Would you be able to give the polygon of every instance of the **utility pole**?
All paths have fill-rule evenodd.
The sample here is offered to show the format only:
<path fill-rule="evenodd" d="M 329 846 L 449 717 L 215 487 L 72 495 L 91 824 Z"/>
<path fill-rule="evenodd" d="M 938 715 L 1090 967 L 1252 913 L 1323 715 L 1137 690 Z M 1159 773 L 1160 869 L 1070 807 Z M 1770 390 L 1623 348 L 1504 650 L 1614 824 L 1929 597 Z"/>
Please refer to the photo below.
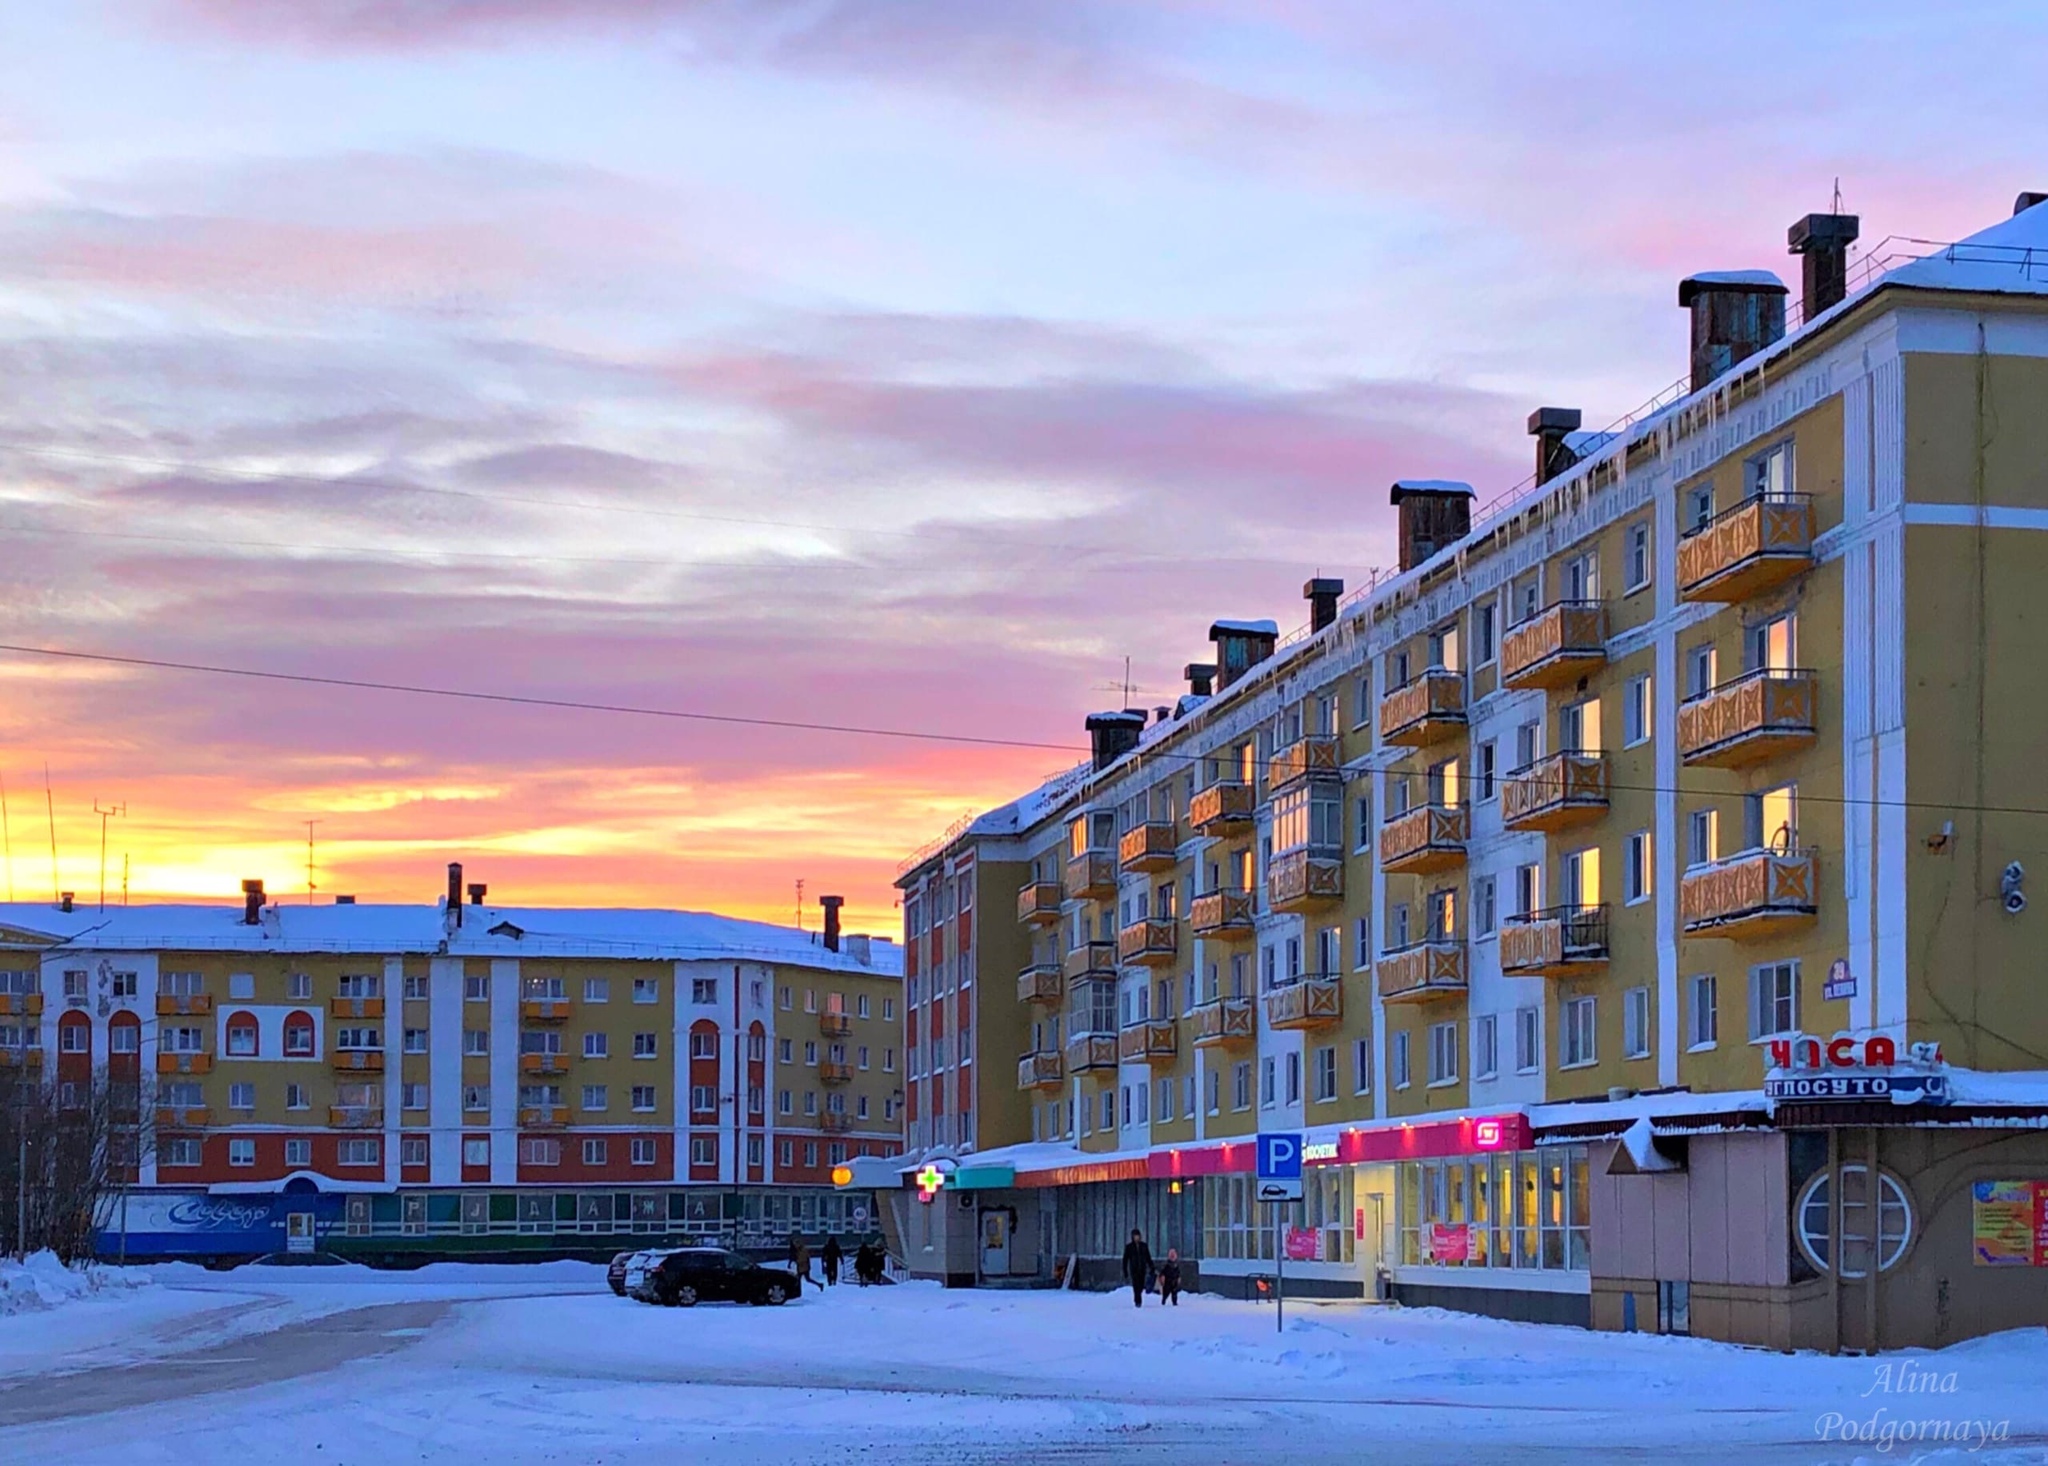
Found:
<path fill-rule="evenodd" d="M 320 819 L 309 819 L 303 822 L 307 829 L 307 894 L 306 899 L 309 906 L 313 904 L 316 887 L 315 882 L 315 829 Z"/>
<path fill-rule="evenodd" d="M 110 804 L 104 807 L 96 797 L 93 804 L 93 812 L 101 818 L 102 832 L 100 848 L 98 911 L 104 913 L 106 906 L 106 871 L 108 822 L 112 817 L 125 816 L 126 811 L 125 802 L 118 805 Z"/>

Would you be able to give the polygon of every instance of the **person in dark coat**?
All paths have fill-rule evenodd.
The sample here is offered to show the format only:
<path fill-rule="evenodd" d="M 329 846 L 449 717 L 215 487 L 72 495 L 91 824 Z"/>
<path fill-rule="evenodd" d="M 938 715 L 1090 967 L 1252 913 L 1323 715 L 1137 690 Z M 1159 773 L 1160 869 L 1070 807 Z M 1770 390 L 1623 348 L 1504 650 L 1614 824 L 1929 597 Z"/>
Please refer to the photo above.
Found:
<path fill-rule="evenodd" d="M 790 1243 L 789 1256 L 791 1270 L 797 1275 L 799 1291 L 804 1282 L 810 1282 L 817 1287 L 816 1280 L 810 1276 L 810 1256 L 808 1246 L 800 1235 L 792 1234 Z"/>
<path fill-rule="evenodd" d="M 821 1252 L 824 1281 L 828 1285 L 836 1285 L 841 1261 L 843 1256 L 843 1250 L 837 1236 L 833 1235 L 827 1237 Z"/>
<path fill-rule="evenodd" d="M 871 1264 L 871 1252 L 869 1243 L 863 1240 L 856 1249 L 853 1258 L 853 1270 L 858 1285 L 864 1288 L 869 1285 L 869 1271 Z"/>
<path fill-rule="evenodd" d="M 1176 1248 L 1170 1248 L 1167 1257 L 1159 1272 L 1159 1290 L 1162 1306 L 1170 1302 L 1177 1307 L 1181 1288 L 1181 1267 Z"/>
<path fill-rule="evenodd" d="M 1123 1254 L 1122 1265 L 1123 1275 L 1132 1288 L 1134 1307 L 1142 1307 L 1142 1298 L 1154 1268 L 1152 1255 L 1140 1229 L 1134 1228 Z"/>

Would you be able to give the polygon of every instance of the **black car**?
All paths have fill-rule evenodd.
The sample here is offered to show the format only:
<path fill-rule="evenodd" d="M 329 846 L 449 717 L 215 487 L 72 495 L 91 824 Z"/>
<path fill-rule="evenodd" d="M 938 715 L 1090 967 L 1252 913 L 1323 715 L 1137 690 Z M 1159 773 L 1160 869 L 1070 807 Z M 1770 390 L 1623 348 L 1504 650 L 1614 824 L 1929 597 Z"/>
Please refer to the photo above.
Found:
<path fill-rule="evenodd" d="M 646 1272 L 633 1295 L 641 1300 L 669 1306 L 691 1306 L 700 1301 L 727 1301 L 779 1305 L 798 1295 L 799 1283 L 795 1274 L 784 1269 L 758 1265 L 740 1253 L 718 1248 L 686 1248 L 668 1254 Z"/>

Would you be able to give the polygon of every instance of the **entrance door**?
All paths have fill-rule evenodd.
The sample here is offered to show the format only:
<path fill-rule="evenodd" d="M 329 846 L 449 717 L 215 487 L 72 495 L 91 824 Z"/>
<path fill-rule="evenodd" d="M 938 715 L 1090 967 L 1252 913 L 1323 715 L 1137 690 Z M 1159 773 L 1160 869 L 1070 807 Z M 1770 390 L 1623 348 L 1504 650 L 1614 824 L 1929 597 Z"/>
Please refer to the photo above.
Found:
<path fill-rule="evenodd" d="M 984 1276 L 1006 1277 L 1010 1271 L 1011 1234 L 1010 1217 L 1007 1211 L 989 1210 L 981 1214 L 981 1271 Z"/>
<path fill-rule="evenodd" d="M 315 1242 L 314 1214 L 310 1212 L 288 1212 L 286 1218 L 287 1253 L 309 1253 L 313 1251 Z"/>

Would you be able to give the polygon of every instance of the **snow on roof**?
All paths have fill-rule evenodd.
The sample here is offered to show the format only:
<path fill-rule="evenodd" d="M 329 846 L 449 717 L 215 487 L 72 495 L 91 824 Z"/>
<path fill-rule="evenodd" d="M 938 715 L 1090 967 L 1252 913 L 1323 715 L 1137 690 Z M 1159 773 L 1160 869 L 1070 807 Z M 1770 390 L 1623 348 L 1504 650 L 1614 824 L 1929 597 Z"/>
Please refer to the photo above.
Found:
<path fill-rule="evenodd" d="M 1219 619 L 1212 623 L 1211 634 L 1212 640 L 1217 632 L 1276 637 L 1280 634 L 1277 622 L 1269 619 L 1249 620 Z"/>
<path fill-rule="evenodd" d="M 2038 205 L 1888 272 L 1875 283 L 1924 288 L 2027 294 L 2048 294 L 2048 207 Z"/>
<path fill-rule="evenodd" d="M 1530 1123 L 1537 1129 L 1599 1123 L 1632 1122 L 1639 1118 L 1660 1119 L 1665 1117 L 1719 1115 L 1765 1111 L 1768 1105 L 1760 1089 L 1710 1093 L 1676 1090 L 1653 1094 L 1640 1094 L 1624 1099 L 1577 1102 L 1570 1101 L 1531 1105 L 1529 1112 Z"/>
<path fill-rule="evenodd" d="M 2048 1106 L 2048 1071 L 2021 1071 L 1989 1073 L 1951 1067 L 1949 1071 L 1951 1102 L 1958 1105 L 1993 1106 Z"/>
<path fill-rule="evenodd" d="M 1681 284 L 1695 284 L 1711 286 L 1765 287 L 1784 291 L 1787 287 L 1775 272 L 1759 269 L 1695 272 L 1685 277 Z"/>
<path fill-rule="evenodd" d="M 1471 496 L 1474 492 L 1471 485 L 1462 481 L 1414 478 L 1397 480 L 1391 487 L 1396 492 L 1441 493 L 1460 493 Z"/>

